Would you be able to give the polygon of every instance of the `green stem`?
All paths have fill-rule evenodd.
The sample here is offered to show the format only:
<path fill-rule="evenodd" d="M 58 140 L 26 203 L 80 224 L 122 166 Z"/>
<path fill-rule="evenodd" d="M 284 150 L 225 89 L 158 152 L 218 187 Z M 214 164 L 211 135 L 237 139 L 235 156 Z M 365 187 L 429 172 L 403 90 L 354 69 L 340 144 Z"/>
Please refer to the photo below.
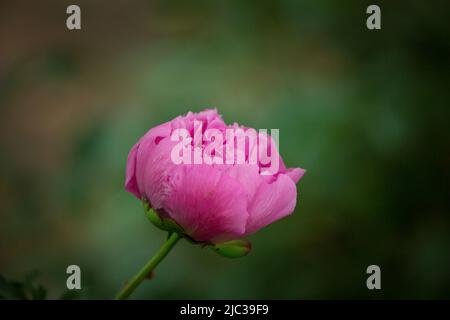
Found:
<path fill-rule="evenodd" d="M 115 298 L 117 300 L 123 300 L 128 298 L 129 296 L 145 278 L 165 257 L 170 251 L 174 246 L 180 238 L 180 235 L 174 232 L 168 237 L 166 241 L 157 252 L 143 267 L 125 286 L 118 294 Z"/>

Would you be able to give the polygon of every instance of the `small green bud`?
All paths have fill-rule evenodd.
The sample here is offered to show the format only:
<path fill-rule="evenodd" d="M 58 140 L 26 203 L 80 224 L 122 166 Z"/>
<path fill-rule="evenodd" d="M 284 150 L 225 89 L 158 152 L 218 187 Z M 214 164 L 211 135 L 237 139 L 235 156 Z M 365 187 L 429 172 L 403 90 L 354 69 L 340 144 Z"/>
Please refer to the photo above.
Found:
<path fill-rule="evenodd" d="M 250 241 L 246 240 L 231 240 L 233 241 L 223 242 L 225 243 L 216 244 L 211 246 L 214 251 L 223 256 L 229 258 L 237 258 L 242 257 L 248 254 L 251 250 L 251 245 Z"/>
<path fill-rule="evenodd" d="M 161 229 L 162 229 L 163 225 L 162 221 L 156 212 L 151 208 L 150 207 L 148 203 L 144 201 L 143 203 L 144 207 L 144 210 L 147 217 L 155 226 Z"/>
<path fill-rule="evenodd" d="M 162 230 L 166 231 L 180 233 L 178 234 L 183 234 L 183 229 L 174 221 L 170 219 L 165 218 L 161 219 L 161 218 L 150 206 L 147 201 L 143 201 L 144 209 L 146 215 L 151 222 L 157 227 Z"/>

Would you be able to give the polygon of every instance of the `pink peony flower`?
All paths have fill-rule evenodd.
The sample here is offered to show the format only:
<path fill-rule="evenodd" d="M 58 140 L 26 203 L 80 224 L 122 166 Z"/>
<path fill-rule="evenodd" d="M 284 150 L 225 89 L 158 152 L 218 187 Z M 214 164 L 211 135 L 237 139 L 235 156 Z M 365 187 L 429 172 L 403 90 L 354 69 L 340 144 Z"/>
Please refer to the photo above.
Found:
<path fill-rule="evenodd" d="M 226 125 L 216 110 L 206 110 L 199 113 L 188 113 L 151 129 L 135 144 L 128 155 L 125 188 L 139 199 L 145 200 L 157 213 L 160 218 L 172 220 L 182 228 L 185 235 L 199 242 L 216 243 L 237 239 L 247 236 L 272 223 L 292 213 L 295 207 L 297 193 L 296 184 L 304 174 L 304 170 L 299 168 L 286 168 L 277 150 L 268 153 L 272 160 L 276 159 L 279 164 L 276 172 L 270 175 L 264 175 L 263 171 L 269 165 L 258 160 L 255 164 L 250 161 L 245 163 L 219 164 L 195 164 L 175 163 L 171 155 L 179 142 L 173 139 L 172 135 L 176 129 L 185 129 L 192 139 L 186 149 L 205 151 L 211 142 L 206 139 L 193 141 L 198 127 L 194 123 L 200 123 L 202 133 L 210 129 L 225 133 L 227 129 L 241 129 L 247 132 L 248 128 L 240 127 L 236 124 Z M 265 136 L 268 140 L 269 149 L 274 142 L 270 136 L 260 135 L 254 148 L 246 147 L 244 151 L 246 161 L 250 159 L 252 154 L 262 143 Z M 213 156 L 225 156 L 225 148 L 213 152 Z"/>

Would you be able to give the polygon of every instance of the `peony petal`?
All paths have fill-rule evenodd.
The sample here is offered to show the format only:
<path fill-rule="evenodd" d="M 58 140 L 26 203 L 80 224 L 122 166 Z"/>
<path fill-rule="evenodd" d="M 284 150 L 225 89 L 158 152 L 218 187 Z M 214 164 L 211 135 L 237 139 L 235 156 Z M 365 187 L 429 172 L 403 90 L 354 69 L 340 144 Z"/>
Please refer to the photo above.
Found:
<path fill-rule="evenodd" d="M 125 187 L 126 191 L 127 191 L 133 194 L 139 199 L 141 198 L 141 193 L 139 190 L 137 183 L 135 171 L 136 171 L 136 164 L 137 152 L 140 144 L 138 141 L 132 148 L 129 153 L 127 161 L 126 170 L 126 176 Z"/>
<path fill-rule="evenodd" d="M 265 182 L 261 184 L 256 193 L 256 195 L 249 207 L 249 217 L 246 228 L 245 234 L 248 235 L 255 232 L 269 224 L 282 218 L 292 213 L 295 207 L 297 193 L 295 184 L 289 176 L 283 174 L 279 174 L 276 180 L 271 183 Z"/>
<path fill-rule="evenodd" d="M 214 169 L 214 166 L 206 165 L 177 166 L 178 175 L 176 180 L 178 182 L 172 192 L 166 199 L 164 207 L 171 218 L 184 228 L 188 235 L 192 236 L 196 241 L 209 241 L 216 243 L 239 238 L 243 235 L 248 217 L 247 206 L 247 199 L 245 191 L 239 183 L 228 175 L 225 171 Z"/>
<path fill-rule="evenodd" d="M 285 174 L 291 178 L 294 183 L 297 183 L 303 176 L 306 171 L 304 169 L 298 168 L 288 168 L 290 169 L 285 169 L 287 170 L 283 173 Z"/>
<path fill-rule="evenodd" d="M 152 148 L 145 149 L 141 146 L 138 152 L 137 181 L 139 188 L 143 194 L 149 201 L 152 208 L 159 209 L 163 207 L 163 201 L 171 191 L 172 185 L 171 179 L 172 173 L 175 169 L 176 165 L 172 162 L 171 155 L 172 148 L 179 142 L 169 140 L 171 138 L 163 138 L 159 143 Z"/>
<path fill-rule="evenodd" d="M 240 183 L 247 196 L 248 204 L 252 203 L 256 192 L 259 188 L 260 184 L 264 182 L 261 175 L 259 173 L 259 167 L 256 165 L 244 164 L 239 165 L 230 166 L 226 169 L 229 176 L 233 178 Z"/>

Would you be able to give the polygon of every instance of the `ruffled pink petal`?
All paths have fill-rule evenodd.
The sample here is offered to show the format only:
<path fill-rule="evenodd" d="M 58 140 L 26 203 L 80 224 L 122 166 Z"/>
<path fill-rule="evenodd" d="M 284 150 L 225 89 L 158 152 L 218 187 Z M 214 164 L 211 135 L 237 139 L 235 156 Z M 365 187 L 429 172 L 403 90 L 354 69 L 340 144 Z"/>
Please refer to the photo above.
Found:
<path fill-rule="evenodd" d="M 207 129 L 213 128 L 218 129 L 225 130 L 226 126 L 221 116 L 218 114 L 217 109 L 207 109 L 203 111 L 198 113 L 189 112 L 184 116 L 179 116 L 171 121 L 172 130 L 178 129 L 182 128 L 188 130 L 192 136 L 193 135 L 194 125 L 194 121 L 202 122 L 202 130 L 203 132 Z"/>

